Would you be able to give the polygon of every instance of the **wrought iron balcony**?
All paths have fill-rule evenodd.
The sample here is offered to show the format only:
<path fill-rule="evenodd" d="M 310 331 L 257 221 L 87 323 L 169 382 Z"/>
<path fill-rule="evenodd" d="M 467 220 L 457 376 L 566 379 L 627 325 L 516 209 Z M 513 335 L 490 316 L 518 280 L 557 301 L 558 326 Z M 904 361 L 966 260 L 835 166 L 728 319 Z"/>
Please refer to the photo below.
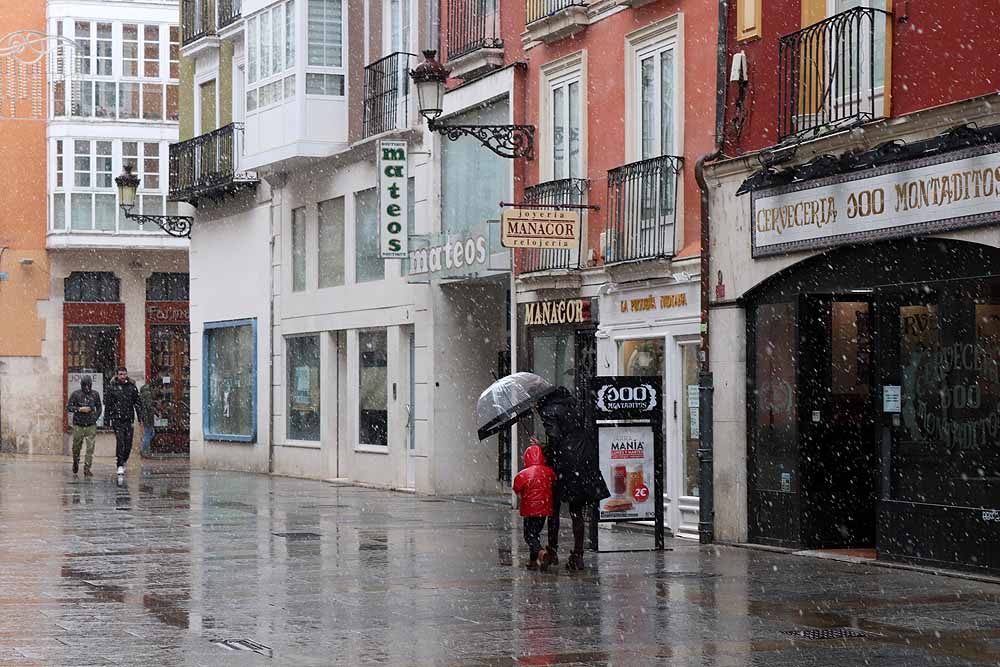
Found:
<path fill-rule="evenodd" d="M 363 136 L 368 137 L 394 130 L 405 129 L 411 125 L 409 102 L 410 80 L 408 67 L 411 54 L 402 52 L 394 52 L 365 67 L 363 119 Z"/>
<path fill-rule="evenodd" d="M 221 29 L 233 23 L 241 17 L 241 8 L 242 0 L 217 0 L 217 12 L 218 28 Z"/>
<path fill-rule="evenodd" d="M 780 139 L 798 135 L 814 134 L 841 129 L 882 117 L 884 108 L 885 50 L 889 14 L 881 9 L 856 7 L 779 39 L 779 103 L 778 134 Z"/>
<path fill-rule="evenodd" d="M 683 158 L 675 156 L 662 156 L 625 165 L 608 171 L 608 202 L 605 238 L 605 263 L 612 263 L 673 256 L 675 250 L 676 194 Z"/>
<path fill-rule="evenodd" d="M 183 45 L 187 45 L 203 37 L 216 33 L 216 0 L 182 0 L 181 11 L 182 22 L 181 29 Z"/>
<path fill-rule="evenodd" d="M 239 163 L 242 150 L 242 124 L 233 123 L 216 130 L 170 146 L 169 161 L 169 200 L 174 201 L 184 201 L 192 203 L 203 197 L 219 198 L 228 193 L 232 193 L 244 188 L 253 187 L 260 181 L 255 172 L 239 172 Z"/>
<path fill-rule="evenodd" d="M 452 61 L 482 49 L 503 49 L 503 42 L 500 37 L 499 18 L 499 0 L 455 0 L 449 3 L 447 21 L 447 60 Z"/>
<path fill-rule="evenodd" d="M 587 7 L 587 2 L 580 0 L 526 0 L 526 23 L 528 24 L 554 15 L 563 10 L 573 7 Z"/>
<path fill-rule="evenodd" d="M 589 181 L 585 179 L 570 178 L 545 182 L 525 189 L 524 205 L 551 205 L 555 204 L 574 205 L 583 205 L 586 194 L 589 188 Z M 577 269 L 580 265 L 580 250 L 522 248 L 517 250 L 517 259 L 518 273 L 522 275 L 537 272 L 562 269 Z M 586 209 L 580 209 L 581 221 L 581 239 L 583 234 Z"/>

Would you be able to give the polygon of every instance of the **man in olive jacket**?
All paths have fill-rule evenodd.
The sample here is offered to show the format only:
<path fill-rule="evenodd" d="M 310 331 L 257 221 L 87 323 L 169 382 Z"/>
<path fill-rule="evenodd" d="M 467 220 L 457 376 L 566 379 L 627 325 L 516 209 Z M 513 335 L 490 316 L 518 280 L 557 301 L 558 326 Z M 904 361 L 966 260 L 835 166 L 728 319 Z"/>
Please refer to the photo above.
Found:
<path fill-rule="evenodd" d="M 79 460 L 82 446 L 86 440 L 86 451 L 84 469 L 84 476 L 89 477 L 93 475 L 91 471 L 96 435 L 96 423 L 102 413 L 102 406 L 100 394 L 92 389 L 92 379 L 88 374 L 81 378 L 81 388 L 72 393 L 67 404 L 67 412 L 73 415 L 72 431 L 73 437 L 73 473 L 77 475 L 79 467 Z"/>
<path fill-rule="evenodd" d="M 107 419 L 116 434 L 116 445 L 117 473 L 122 476 L 125 471 L 124 467 L 131 453 L 133 436 L 133 425 L 136 417 L 142 418 L 142 412 L 139 392 L 133 380 L 128 377 L 127 369 L 123 366 L 117 369 L 116 376 L 109 384 L 105 391 L 105 398 Z"/>

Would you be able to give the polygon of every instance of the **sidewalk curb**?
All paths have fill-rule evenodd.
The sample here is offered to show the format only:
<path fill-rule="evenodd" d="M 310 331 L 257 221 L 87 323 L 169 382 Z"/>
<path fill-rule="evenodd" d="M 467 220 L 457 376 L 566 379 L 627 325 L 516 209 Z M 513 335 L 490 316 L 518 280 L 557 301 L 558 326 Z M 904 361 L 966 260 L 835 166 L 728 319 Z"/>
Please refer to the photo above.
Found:
<path fill-rule="evenodd" d="M 760 551 L 800 557 L 811 558 L 874 566 L 889 569 L 909 571 L 936 576 L 961 579 L 996 585 L 1000 585 L 1000 577 L 994 577 L 968 572 L 935 568 L 859 557 L 840 554 L 822 553 L 810 550 L 799 550 L 775 546 L 744 543 L 716 542 L 720 546 L 726 546 L 754 551 Z"/>

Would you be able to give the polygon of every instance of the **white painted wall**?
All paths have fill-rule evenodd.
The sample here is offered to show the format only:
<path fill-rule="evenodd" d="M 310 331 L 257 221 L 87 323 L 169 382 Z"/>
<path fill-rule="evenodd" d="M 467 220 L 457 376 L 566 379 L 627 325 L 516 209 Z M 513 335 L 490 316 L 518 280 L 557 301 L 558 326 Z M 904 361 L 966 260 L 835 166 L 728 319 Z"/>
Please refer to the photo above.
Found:
<path fill-rule="evenodd" d="M 268 331 L 271 324 L 269 291 L 270 279 L 270 188 L 263 182 L 255 195 L 246 193 L 235 199 L 228 199 L 220 206 L 205 201 L 199 209 L 191 244 L 191 462 L 196 466 L 267 472 L 269 468 L 270 423 L 269 418 L 270 347 Z M 203 434 L 203 323 L 252 318 L 257 319 L 257 440 L 253 443 L 206 441 Z"/>

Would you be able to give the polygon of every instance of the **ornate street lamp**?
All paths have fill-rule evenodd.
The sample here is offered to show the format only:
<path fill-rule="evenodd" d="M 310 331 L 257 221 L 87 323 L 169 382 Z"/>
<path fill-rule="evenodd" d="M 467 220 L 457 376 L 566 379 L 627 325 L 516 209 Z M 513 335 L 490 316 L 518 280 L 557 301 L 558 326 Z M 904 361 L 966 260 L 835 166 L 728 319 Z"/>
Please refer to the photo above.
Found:
<path fill-rule="evenodd" d="M 425 61 L 409 73 L 416 87 L 420 114 L 427 120 L 429 129 L 433 132 L 438 132 L 453 142 L 463 136 L 471 136 L 479 140 L 482 145 L 504 158 L 520 158 L 533 159 L 533 147 L 534 125 L 453 125 L 436 122 L 443 110 L 443 99 L 450 71 L 442 66 L 436 59 L 436 50 L 423 50 Z"/>
<path fill-rule="evenodd" d="M 134 221 L 141 225 L 148 223 L 156 224 L 169 235 L 180 238 L 190 238 L 193 217 L 176 215 L 155 215 L 133 214 L 131 212 L 135 205 L 140 180 L 132 171 L 133 167 L 132 163 L 125 163 L 121 175 L 115 179 L 118 190 L 120 205 L 124 212 L 126 219 Z"/>

